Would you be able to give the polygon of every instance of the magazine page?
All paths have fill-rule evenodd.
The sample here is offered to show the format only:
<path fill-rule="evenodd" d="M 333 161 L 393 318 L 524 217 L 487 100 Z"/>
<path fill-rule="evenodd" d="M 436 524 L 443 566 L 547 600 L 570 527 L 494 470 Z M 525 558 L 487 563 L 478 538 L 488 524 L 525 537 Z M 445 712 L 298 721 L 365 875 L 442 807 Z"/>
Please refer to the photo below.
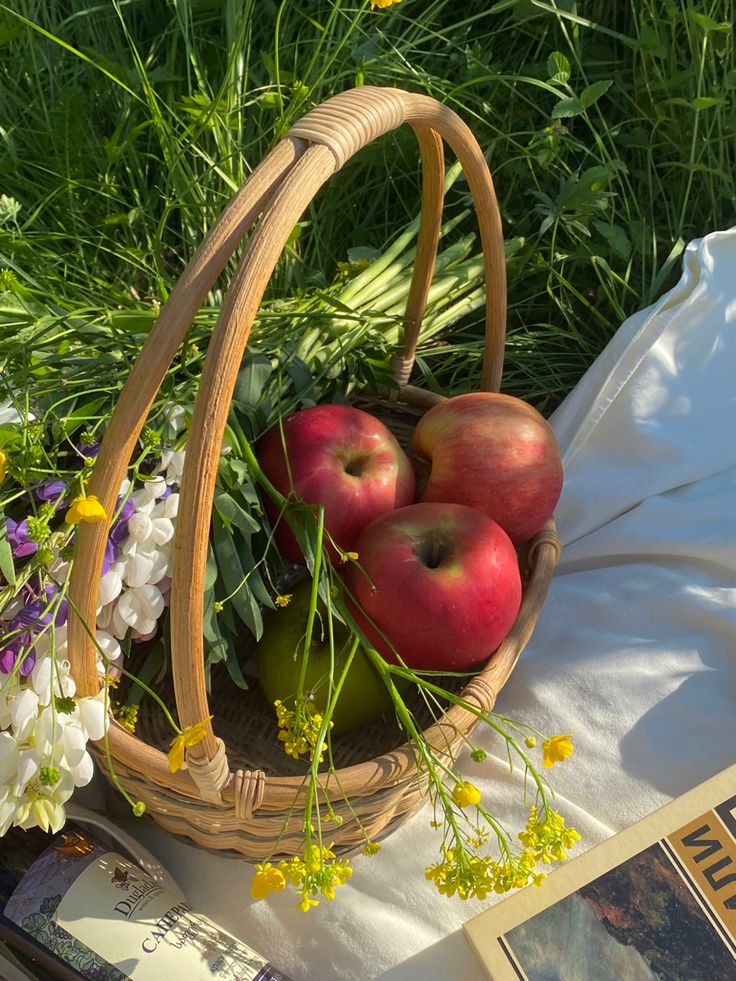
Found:
<path fill-rule="evenodd" d="M 736 766 L 731 767 L 550 874 L 540 888 L 528 887 L 466 923 L 463 929 L 492 981 L 582 981 L 614 979 L 632 981 L 709 981 L 736 976 Z"/>

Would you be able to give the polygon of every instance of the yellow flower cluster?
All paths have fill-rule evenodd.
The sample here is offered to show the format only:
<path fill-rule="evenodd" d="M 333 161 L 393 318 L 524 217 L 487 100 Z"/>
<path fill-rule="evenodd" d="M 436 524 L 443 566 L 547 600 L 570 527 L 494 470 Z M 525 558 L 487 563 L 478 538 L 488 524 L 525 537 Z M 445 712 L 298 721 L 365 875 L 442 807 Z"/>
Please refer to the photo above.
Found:
<path fill-rule="evenodd" d="M 566 828 L 563 816 L 547 807 L 543 820 L 540 820 L 536 806 L 532 806 L 525 830 L 518 835 L 525 849 L 533 851 L 536 861 L 541 861 L 545 864 L 550 864 L 554 861 L 564 861 L 567 857 L 566 850 L 570 849 L 582 836 L 573 828 Z"/>
<path fill-rule="evenodd" d="M 257 900 L 266 898 L 270 892 L 282 892 L 289 883 L 301 897 L 297 907 L 304 912 L 319 904 L 321 896 L 330 901 L 335 899 L 335 888 L 346 883 L 353 874 L 348 859 L 337 859 L 332 849 L 332 845 L 324 847 L 311 845 L 306 848 L 303 859 L 295 856 L 288 860 L 282 860 L 277 867 L 269 862 L 256 865 L 256 870 L 251 884 L 251 896 Z"/>
<path fill-rule="evenodd" d="M 124 728 L 131 733 L 135 733 L 135 729 L 138 718 L 139 707 L 138 705 L 113 702 L 112 707 L 113 714 L 118 723 Z"/>
<path fill-rule="evenodd" d="M 319 734 L 323 721 L 323 716 L 317 712 L 311 702 L 301 699 L 296 702 L 294 710 L 288 709 L 280 699 L 274 702 L 279 730 L 278 738 L 284 745 L 284 751 L 288 756 L 298 759 L 303 755 L 309 755 L 310 760 L 319 752 L 319 762 L 323 761 L 326 748 L 325 741 L 318 747 Z M 334 725 L 330 720 L 329 729 Z"/>
<path fill-rule="evenodd" d="M 462 900 L 473 898 L 483 899 L 490 893 L 504 893 L 531 883 L 538 887 L 545 878 L 545 873 L 536 871 L 537 862 L 563 861 L 567 856 L 565 850 L 581 838 L 575 829 L 565 827 L 564 820 L 558 813 L 547 809 L 544 818 L 540 820 L 537 808 L 532 806 L 525 831 L 519 834 L 524 849 L 518 854 L 507 853 L 501 860 L 467 853 L 463 848 L 443 848 L 443 860 L 425 868 L 425 878 L 434 882 L 439 893 L 448 897 L 456 895 Z"/>

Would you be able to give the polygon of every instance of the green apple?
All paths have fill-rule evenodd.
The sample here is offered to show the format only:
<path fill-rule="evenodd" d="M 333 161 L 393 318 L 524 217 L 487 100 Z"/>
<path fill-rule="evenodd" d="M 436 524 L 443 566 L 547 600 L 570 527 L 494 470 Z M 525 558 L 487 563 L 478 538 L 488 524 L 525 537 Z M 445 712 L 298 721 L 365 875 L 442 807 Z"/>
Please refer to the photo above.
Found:
<path fill-rule="evenodd" d="M 293 589 L 293 598 L 287 607 L 270 612 L 264 622 L 264 635 L 257 648 L 260 685 L 271 705 L 278 698 L 290 709 L 297 691 L 302 661 L 303 641 L 307 623 L 311 586 L 310 580 L 305 580 Z M 333 713 L 333 733 L 346 732 L 368 724 L 384 716 L 393 716 L 393 701 L 384 683 L 365 652 L 360 647 L 355 653 Z M 329 695 L 330 652 L 325 611 L 320 600 L 314 626 L 303 692 L 313 699 L 316 710 L 324 712 Z M 333 617 L 335 660 L 333 674 L 334 684 L 340 679 L 347 657 L 349 630 Z"/>

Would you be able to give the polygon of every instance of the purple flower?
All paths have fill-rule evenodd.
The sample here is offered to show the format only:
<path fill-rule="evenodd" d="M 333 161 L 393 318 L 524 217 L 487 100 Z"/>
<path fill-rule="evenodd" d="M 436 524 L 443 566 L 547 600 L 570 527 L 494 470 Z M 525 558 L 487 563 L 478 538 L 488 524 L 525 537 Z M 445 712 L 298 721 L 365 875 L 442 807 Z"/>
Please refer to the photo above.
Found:
<path fill-rule="evenodd" d="M 119 509 L 119 513 L 110 530 L 109 539 L 114 545 L 119 546 L 123 544 L 128 537 L 128 521 L 135 512 L 136 508 L 132 498 L 128 497 L 123 504 L 121 498 L 119 498 L 116 506 L 116 513 Z"/>
<path fill-rule="evenodd" d="M 30 631 L 14 637 L 0 649 L 0 672 L 10 675 L 16 664 L 20 661 L 18 669 L 22 677 L 30 674 L 36 662 L 36 655 L 32 647 L 34 636 Z"/>
<path fill-rule="evenodd" d="M 27 598 L 25 604 L 17 614 L 12 622 L 13 629 L 24 626 L 37 630 L 49 624 L 53 618 L 55 626 L 63 626 L 67 621 L 68 603 L 65 596 L 54 608 L 53 613 L 50 608 L 54 599 L 58 594 L 58 587 L 50 582 L 45 585 L 43 596 L 39 596 L 37 578 L 35 583 L 29 582 L 23 590 Z"/>
<path fill-rule="evenodd" d="M 30 539 L 28 532 L 28 522 L 25 518 L 19 523 L 8 517 L 6 519 L 7 536 L 11 549 L 12 555 L 14 559 L 22 559 L 34 554 L 38 549 L 38 544 Z"/>
<path fill-rule="evenodd" d="M 117 547 L 110 537 L 107 540 L 103 558 L 102 571 L 102 575 L 106 574 L 109 570 L 111 566 L 117 559 Z"/>
<path fill-rule="evenodd" d="M 96 457 L 100 447 L 100 440 L 93 440 L 90 444 L 83 441 L 81 441 L 75 445 L 79 455 L 86 459 Z"/>
<path fill-rule="evenodd" d="M 66 482 L 59 480 L 46 483 L 39 484 L 33 489 L 33 493 L 37 501 L 44 503 L 51 503 L 57 511 L 63 504 L 63 500 L 66 490 Z"/>

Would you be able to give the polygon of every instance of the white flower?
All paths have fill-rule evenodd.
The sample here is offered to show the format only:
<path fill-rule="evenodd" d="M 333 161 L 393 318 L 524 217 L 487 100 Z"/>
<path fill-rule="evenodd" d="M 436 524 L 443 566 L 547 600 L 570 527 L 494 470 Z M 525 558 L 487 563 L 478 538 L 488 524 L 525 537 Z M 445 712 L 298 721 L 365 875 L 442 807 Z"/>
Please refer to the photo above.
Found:
<path fill-rule="evenodd" d="M 184 428 L 187 421 L 188 411 L 185 407 L 172 402 L 167 402 L 164 407 L 162 413 L 163 418 L 172 435 L 175 436 Z"/>
<path fill-rule="evenodd" d="M 17 692 L 21 690 L 21 676 L 17 673 L 14 675 L 3 676 L 0 688 L 0 730 L 8 729 L 11 723 L 12 715 L 12 708 Z"/>
<path fill-rule="evenodd" d="M 19 753 L 19 756 L 15 781 L 14 792 L 17 797 L 22 797 L 27 785 L 35 778 L 39 771 L 40 767 L 40 759 L 38 753 L 33 750 L 25 750 Z"/>
<path fill-rule="evenodd" d="M 0 837 L 4 836 L 12 825 L 15 814 L 18 801 L 14 795 L 10 796 L 10 788 L 0 785 Z"/>
<path fill-rule="evenodd" d="M 167 484 L 180 484 L 183 471 L 185 456 L 185 451 L 181 450 L 165 449 L 161 455 L 161 462 L 157 469 L 158 473 L 164 474 Z"/>
<path fill-rule="evenodd" d="M 89 753 L 85 752 L 78 765 L 69 768 L 75 787 L 83 787 L 90 783 L 94 774 L 94 764 L 92 758 Z"/>
<path fill-rule="evenodd" d="M 167 484 L 163 476 L 158 474 L 151 477 L 144 482 L 142 489 L 143 493 L 154 500 L 158 500 L 166 492 Z"/>
<path fill-rule="evenodd" d="M 133 540 L 139 543 L 143 542 L 150 537 L 153 529 L 153 525 L 151 517 L 145 511 L 137 511 L 128 519 L 128 526 L 129 540 Z"/>
<path fill-rule="evenodd" d="M 107 632 L 111 629 L 112 617 L 117 601 L 114 600 L 99 609 L 97 613 L 96 624 L 98 631 L 98 637 L 100 630 Z"/>
<path fill-rule="evenodd" d="M 104 675 L 118 667 L 122 661 L 123 657 L 122 649 L 117 639 L 111 634 L 103 629 L 98 629 L 96 632 L 97 643 L 104 653 L 104 657 L 97 650 L 97 668 L 99 674 Z M 111 607 L 107 607 L 108 610 L 112 611 Z M 99 738 L 95 736 L 90 738 Z"/>
<path fill-rule="evenodd" d="M 150 549 L 133 539 L 128 538 L 121 549 L 124 565 L 123 580 L 129 586 L 141 586 L 147 583 L 154 564 L 154 557 Z"/>
<path fill-rule="evenodd" d="M 44 638 L 39 638 L 36 645 L 37 661 L 30 675 L 30 687 L 38 694 L 39 705 L 43 707 L 50 704 L 52 697 L 73 697 L 76 691 L 76 686 L 70 672 L 70 662 L 64 658 L 66 651 L 66 627 L 56 629 L 57 639 L 56 656 L 52 658 L 48 652 L 43 650 L 41 646 Z M 59 643 L 59 637 L 63 633 L 63 644 Z"/>
<path fill-rule="evenodd" d="M 24 742 L 32 735 L 38 717 L 39 697 L 37 693 L 27 686 L 17 693 L 11 707 L 11 727 L 18 742 Z"/>
<path fill-rule="evenodd" d="M 16 776 L 20 755 L 17 746 L 17 739 L 7 731 L 0 731 L 0 785 L 6 783 Z"/>
<path fill-rule="evenodd" d="M 79 721 L 87 737 L 94 741 L 100 740 L 104 735 L 108 726 L 108 721 L 105 711 L 105 693 L 103 689 L 97 695 L 76 700 L 79 713 Z"/>
<path fill-rule="evenodd" d="M 60 769 L 60 780 L 52 787 L 41 786 L 36 779 L 27 787 L 23 798 L 16 797 L 14 809 L 15 813 L 12 820 L 13 825 L 18 826 L 25 830 L 38 826 L 44 831 L 55 833 L 63 826 L 65 819 L 63 804 L 68 800 L 74 790 L 74 783 L 70 773 Z"/>
<path fill-rule="evenodd" d="M 168 497 L 160 501 L 156 508 L 157 516 L 164 517 L 172 520 L 177 517 L 180 495 L 177 493 L 171 493 Z"/>
<path fill-rule="evenodd" d="M 16 424 L 24 422 L 24 420 L 10 400 L 0 402 L 0 425 L 7 424 Z M 29 412 L 25 421 L 33 421 L 36 417 Z"/>
<path fill-rule="evenodd" d="M 147 634 L 155 629 L 158 619 L 163 612 L 165 604 L 161 593 L 157 586 L 149 584 L 127 589 L 121 596 L 118 601 L 112 617 L 113 632 L 118 637 L 124 637 L 128 627 L 135 629 L 141 634 Z"/>
<path fill-rule="evenodd" d="M 103 608 L 116 599 L 122 590 L 123 582 L 123 574 L 125 570 L 125 563 L 121 561 L 117 561 L 112 563 L 109 569 L 100 579 L 98 598 L 99 607 Z"/>

